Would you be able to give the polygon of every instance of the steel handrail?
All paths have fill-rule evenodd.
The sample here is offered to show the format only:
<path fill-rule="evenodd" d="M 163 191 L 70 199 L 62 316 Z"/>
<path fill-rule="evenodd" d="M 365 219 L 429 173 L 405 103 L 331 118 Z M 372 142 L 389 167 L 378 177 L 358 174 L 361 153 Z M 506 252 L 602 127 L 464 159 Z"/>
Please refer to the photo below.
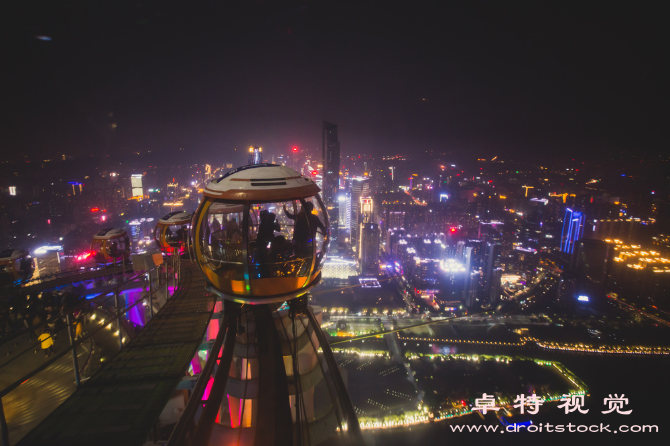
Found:
<path fill-rule="evenodd" d="M 43 370 L 68 353 L 83 343 L 91 338 L 126 313 L 146 299 L 153 296 L 161 288 L 156 288 L 145 296 L 139 299 L 132 304 L 124 308 L 123 311 L 119 310 L 115 312 L 112 319 L 106 319 L 89 333 L 80 339 L 76 341 L 67 349 L 57 354 L 55 354 L 53 358 L 47 361 L 11 384 L 1 391 L 0 392 L 0 398 L 4 397 L 10 392 L 19 386 L 28 379 Z M 71 329 L 68 325 L 67 329 Z"/>
<path fill-rule="evenodd" d="M 103 292 L 96 296 L 90 299 L 86 299 L 82 302 L 56 315 L 55 318 L 66 316 L 82 309 L 89 305 L 88 304 L 93 303 L 97 304 L 98 299 L 116 291 L 120 291 L 123 287 L 141 277 L 161 268 L 160 264 L 151 269 L 140 273 L 127 280 L 123 283 L 116 286 L 110 290 Z M 32 331 L 43 327 L 48 324 L 49 321 L 43 321 L 37 325 L 19 330 L 18 332 L 14 333 L 7 338 L 2 340 L 1 346 L 11 341 Z M 164 263 L 165 267 L 168 267 L 167 263 Z"/>
<path fill-rule="evenodd" d="M 17 388 L 32 377 L 44 370 L 72 351 L 74 358 L 73 368 L 75 372 L 77 385 L 80 385 L 79 376 L 80 371 L 76 359 L 76 349 L 85 342 L 89 340 L 92 342 L 92 338 L 106 327 L 110 326 L 115 320 L 120 320 L 122 315 L 124 315 L 133 308 L 148 299 L 151 304 L 153 296 L 159 292 L 162 287 L 158 286 L 152 290 L 151 285 L 147 294 L 124 308 L 117 307 L 111 320 L 105 319 L 89 333 L 78 340 L 74 341 L 70 338 L 71 346 L 67 349 L 54 355 L 54 357 L 42 364 L 8 386 L 0 392 L 0 443 L 4 446 L 9 446 L 9 433 L 2 403 L 2 398 Z M 116 295 L 121 287 L 156 269 L 160 269 L 161 265 L 155 267 L 135 276 L 127 282 L 116 287 L 111 291 L 101 294 L 93 299 L 97 299 L 102 296 L 106 296 L 112 292 Z M 173 274 L 182 265 L 175 259 L 172 264 Z M 80 305 L 60 314 L 69 314 L 84 306 L 85 302 Z M 175 291 L 179 285 L 176 281 L 182 277 L 173 276 L 173 284 Z M 169 293 L 169 282 L 166 277 L 165 285 L 166 289 L 166 293 Z M 71 335 L 72 326 L 68 323 L 66 328 Z M 120 342 L 120 351 L 125 346 Z M 165 267 L 167 272 L 169 268 L 166 262 Z M 90 355 L 86 362 L 90 359 Z"/>
<path fill-rule="evenodd" d="M 33 349 L 38 347 L 42 341 L 38 340 L 32 344 L 9 360 L 7 362 L 0 364 L 0 370 L 8 365 L 20 357 L 25 353 Z M 90 302 L 98 307 L 97 308 L 104 312 L 109 316 L 114 317 L 115 313 L 114 311 L 110 310 L 104 306 L 105 302 L 110 299 L 117 296 L 113 293 L 111 296 L 107 296 L 107 298 L 99 302 Z M 127 332 L 129 332 L 127 324 L 123 320 L 122 322 Z M 53 334 L 44 340 L 52 339 L 56 340 Z M 49 323 L 57 319 L 50 320 L 52 321 L 47 320 L 46 323 Z M 71 315 L 70 314 L 66 314 L 66 317 Z M 38 325 L 37 327 L 32 329 L 38 329 Z M 140 299 L 143 300 L 144 298 Z"/>

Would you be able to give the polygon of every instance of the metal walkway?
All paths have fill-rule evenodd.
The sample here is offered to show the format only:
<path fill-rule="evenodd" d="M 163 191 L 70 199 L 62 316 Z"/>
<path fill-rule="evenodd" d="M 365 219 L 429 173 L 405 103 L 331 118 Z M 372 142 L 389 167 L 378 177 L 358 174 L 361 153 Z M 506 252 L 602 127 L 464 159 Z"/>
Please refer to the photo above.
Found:
<path fill-rule="evenodd" d="M 205 278 L 195 265 L 182 260 L 182 277 L 177 292 L 144 328 L 125 348 L 34 429 L 19 442 L 18 446 L 39 445 L 139 445 L 143 445 L 168 400 L 185 373 L 201 342 L 214 309 L 215 297 L 205 292 Z"/>

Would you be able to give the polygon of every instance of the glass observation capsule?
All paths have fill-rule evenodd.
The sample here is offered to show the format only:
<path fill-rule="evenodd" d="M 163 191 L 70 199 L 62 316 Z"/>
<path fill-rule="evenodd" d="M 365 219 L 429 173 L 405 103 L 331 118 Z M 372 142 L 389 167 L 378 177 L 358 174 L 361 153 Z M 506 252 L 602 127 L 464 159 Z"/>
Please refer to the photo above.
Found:
<path fill-rule="evenodd" d="M 163 253 L 182 255 L 188 248 L 188 240 L 191 223 L 192 214 L 181 211 L 176 211 L 166 215 L 159 220 L 154 231 L 154 240 Z"/>
<path fill-rule="evenodd" d="M 96 262 L 100 264 L 105 264 L 114 263 L 119 261 L 126 260 L 130 257 L 131 245 L 129 237 L 126 230 L 118 228 L 109 228 L 99 231 L 93 238 L 91 248 L 92 253 Z"/>
<path fill-rule="evenodd" d="M 195 256 L 213 291 L 234 301 L 246 303 L 265 303 L 280 302 L 303 294 L 320 281 L 320 273 L 330 238 L 329 222 L 326 210 L 319 194 L 320 188 L 309 178 L 285 166 L 269 164 L 260 164 L 240 167 L 209 183 L 204 190 L 204 197 L 194 217 L 192 231 Z"/>

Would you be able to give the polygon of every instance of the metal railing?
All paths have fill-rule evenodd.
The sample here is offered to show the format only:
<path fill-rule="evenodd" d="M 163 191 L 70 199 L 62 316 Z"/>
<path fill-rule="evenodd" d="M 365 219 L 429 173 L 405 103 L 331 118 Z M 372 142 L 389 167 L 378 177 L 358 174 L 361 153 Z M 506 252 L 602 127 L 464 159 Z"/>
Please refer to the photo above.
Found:
<path fill-rule="evenodd" d="M 36 350 L 46 343 L 53 342 L 64 330 L 69 340 L 69 347 L 53 355 L 37 366 L 30 366 L 30 370 L 0 391 L 0 445 L 9 446 L 9 428 L 5 417 L 2 399 L 31 378 L 49 367 L 68 354 L 72 354 L 72 368 L 77 388 L 81 385 L 81 370 L 78 364 L 77 347 L 91 340 L 103 330 L 116 322 L 120 351 L 124 346 L 123 327 L 131 340 L 136 334 L 136 327 L 130 327 L 123 316 L 140 304 L 148 307 L 149 316 L 145 315 L 145 325 L 154 315 L 154 296 L 159 303 L 164 291 L 165 301 L 169 298 L 170 276 L 173 290 L 177 289 L 181 275 L 181 264 L 179 256 L 166 257 L 164 263 L 146 271 L 139 273 L 111 289 L 62 311 L 54 319 L 44 321 L 34 326 L 21 330 L 3 344 L 9 349 L 9 344 L 13 342 L 16 347 L 21 337 L 29 337 L 28 347 L 12 356 L 7 349 L 9 359 L 0 365 L 0 375 L 9 365 L 17 362 L 32 350 Z M 75 319 L 75 313 L 83 314 L 86 310 L 100 311 L 106 315 L 99 323 L 80 338 L 76 340 L 75 330 L 78 323 L 84 323 Z M 132 303 L 121 306 L 119 297 L 122 291 L 134 284 L 141 284 L 143 290 L 140 297 Z M 59 319 L 65 319 L 66 323 L 58 332 L 50 333 L 45 338 L 33 335 Z"/>
<path fill-rule="evenodd" d="M 122 262 L 109 265 L 88 265 L 84 267 L 71 268 L 67 270 L 43 276 L 36 277 L 16 285 L 7 285 L 1 288 L 4 291 L 15 290 L 45 283 L 58 279 L 79 275 L 86 273 L 96 277 L 110 274 L 113 275 L 125 272 L 127 270 L 133 266 L 131 262 L 124 259 Z"/>

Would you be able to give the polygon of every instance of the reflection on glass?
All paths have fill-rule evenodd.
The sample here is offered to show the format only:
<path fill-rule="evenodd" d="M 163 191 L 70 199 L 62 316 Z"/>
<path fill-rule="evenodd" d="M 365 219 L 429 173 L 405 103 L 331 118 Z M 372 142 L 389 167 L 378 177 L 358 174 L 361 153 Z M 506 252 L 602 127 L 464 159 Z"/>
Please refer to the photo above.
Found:
<path fill-rule="evenodd" d="M 165 239 L 166 243 L 173 247 L 178 247 L 186 244 L 186 239 L 188 232 L 188 224 L 182 224 L 180 225 L 170 225 L 165 228 Z"/>
<path fill-rule="evenodd" d="M 243 205 L 215 203 L 209 207 L 207 214 L 202 220 L 202 229 L 201 248 L 205 261 L 205 266 L 215 274 L 225 280 L 243 280 L 242 253 L 242 234 L 241 227 L 243 220 Z"/>
<path fill-rule="evenodd" d="M 273 203 L 254 204 L 250 206 L 249 244 L 248 248 L 250 271 L 250 278 L 295 277 L 304 277 L 309 276 L 312 266 L 312 256 L 314 252 L 314 241 L 317 240 L 317 254 L 321 253 L 323 236 L 326 231 L 325 225 L 321 216 L 323 211 L 320 207 L 316 207 L 311 197 L 306 200 L 297 200 Z"/>

